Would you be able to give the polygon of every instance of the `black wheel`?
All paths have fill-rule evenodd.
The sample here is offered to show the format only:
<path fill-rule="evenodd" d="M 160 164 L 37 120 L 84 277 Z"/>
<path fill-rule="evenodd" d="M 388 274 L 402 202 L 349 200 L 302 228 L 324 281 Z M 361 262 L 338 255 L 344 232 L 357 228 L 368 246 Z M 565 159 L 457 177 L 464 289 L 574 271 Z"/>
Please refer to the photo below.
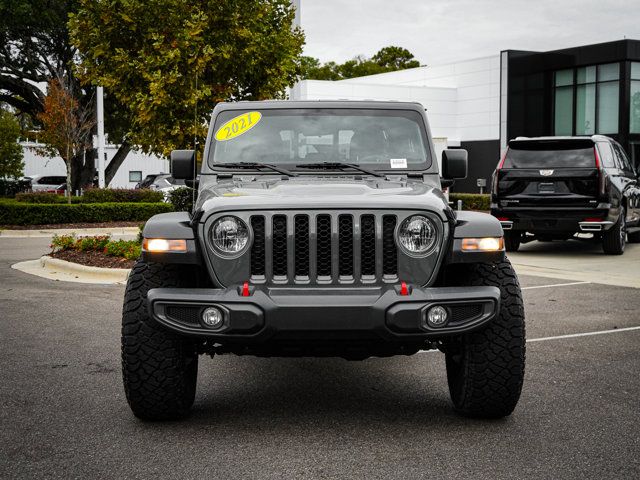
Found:
<path fill-rule="evenodd" d="M 627 238 L 629 243 L 640 243 L 640 231 L 638 231 L 631 233 L 627 233 Z"/>
<path fill-rule="evenodd" d="M 626 216 L 624 207 L 621 207 L 620 215 L 616 223 L 608 230 L 603 233 L 602 238 L 603 251 L 607 254 L 612 255 L 621 255 L 624 253 L 627 233 L 626 232 Z"/>
<path fill-rule="evenodd" d="M 132 270 L 127 283 L 123 309 L 122 338 L 122 364 L 124 387 L 127 399 L 131 409 L 137 417 L 147 420 L 163 420 L 178 419 L 187 416 L 194 401 L 196 388 L 198 357 L 193 343 L 166 330 L 149 316 L 146 303 L 147 291 L 153 288 L 189 286 L 191 272 L 180 266 L 163 264 L 148 263 L 138 260 Z"/>
<path fill-rule="evenodd" d="M 508 232 L 504 232 L 504 236 L 505 250 L 508 252 L 515 252 L 519 249 L 521 242 L 522 234 L 519 232 L 512 232 L 506 231 Z"/>
<path fill-rule="evenodd" d="M 456 410 L 467 416 L 481 418 L 499 418 L 511 414 L 519 399 L 524 379 L 525 357 L 525 327 L 523 302 L 517 277 L 509 261 L 497 263 L 473 264 L 462 266 L 453 272 L 453 284 L 474 286 L 497 286 L 501 291 L 501 302 L 499 314 L 483 329 L 456 337 L 445 343 L 447 376 L 451 399 Z"/>

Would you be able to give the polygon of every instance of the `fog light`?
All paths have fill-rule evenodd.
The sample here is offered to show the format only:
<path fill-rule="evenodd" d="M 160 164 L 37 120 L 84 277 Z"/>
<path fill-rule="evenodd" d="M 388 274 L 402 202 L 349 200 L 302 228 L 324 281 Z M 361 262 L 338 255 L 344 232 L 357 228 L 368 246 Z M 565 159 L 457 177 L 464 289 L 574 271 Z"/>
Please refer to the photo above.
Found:
<path fill-rule="evenodd" d="M 202 316 L 203 323 L 207 326 L 213 329 L 218 329 L 222 327 L 224 323 L 224 317 L 223 313 L 219 308 L 213 307 L 208 307 L 203 311 Z"/>
<path fill-rule="evenodd" d="M 440 306 L 434 306 L 429 309 L 426 316 L 427 322 L 429 326 L 437 328 L 443 326 L 447 323 L 448 319 L 448 312 L 444 307 Z"/>

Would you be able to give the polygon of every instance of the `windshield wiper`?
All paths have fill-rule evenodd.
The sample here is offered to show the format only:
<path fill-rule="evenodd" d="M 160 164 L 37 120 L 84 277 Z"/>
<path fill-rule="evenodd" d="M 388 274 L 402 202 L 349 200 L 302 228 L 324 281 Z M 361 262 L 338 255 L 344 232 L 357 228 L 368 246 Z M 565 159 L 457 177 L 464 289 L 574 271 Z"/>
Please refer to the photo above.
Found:
<path fill-rule="evenodd" d="M 378 172 L 365 168 L 353 163 L 331 162 L 322 162 L 318 163 L 299 164 L 295 166 L 298 168 L 321 169 L 326 170 L 343 170 L 346 168 L 351 168 L 362 172 L 371 175 L 379 177 L 386 177 L 383 173 Z"/>
<path fill-rule="evenodd" d="M 255 169 L 266 168 L 291 177 L 295 177 L 299 175 L 294 172 L 288 170 L 271 164 L 254 162 L 237 162 L 233 163 L 216 163 L 213 168 L 226 168 L 249 169 Z"/>

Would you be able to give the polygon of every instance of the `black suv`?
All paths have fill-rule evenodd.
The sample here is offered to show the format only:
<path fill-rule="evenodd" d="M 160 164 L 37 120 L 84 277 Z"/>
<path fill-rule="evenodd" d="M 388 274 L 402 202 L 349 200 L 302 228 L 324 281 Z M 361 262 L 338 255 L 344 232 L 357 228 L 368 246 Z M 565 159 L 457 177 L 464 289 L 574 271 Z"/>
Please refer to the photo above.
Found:
<path fill-rule="evenodd" d="M 501 223 L 505 232 L 506 251 L 516 251 L 522 242 L 537 240 L 547 241 L 568 239 L 579 233 L 591 233 L 595 239 L 602 241 L 604 253 L 618 255 L 623 254 L 627 237 L 630 242 L 640 242 L 640 188 L 637 174 L 621 146 L 611 138 L 599 135 L 588 137 L 556 137 L 518 138 L 509 142 L 509 146 L 493 175 L 491 212 Z"/>
<path fill-rule="evenodd" d="M 470 416 L 499 417 L 511 414 L 519 398 L 524 375 L 525 349 L 524 309 L 517 277 L 504 253 L 502 228 L 496 219 L 485 213 L 452 211 L 440 187 L 467 175 L 467 152 L 462 150 L 444 150 L 441 178 L 424 108 L 418 103 L 381 102 L 223 102 L 215 107 L 205 148 L 200 177 L 195 179 L 194 151 L 172 152 L 172 176 L 198 186 L 198 198 L 192 212 L 175 212 L 153 216 L 144 227 L 143 250 L 127 281 L 123 313 L 122 359 L 126 396 L 135 415 L 149 420 L 186 416 L 194 400 L 199 354 L 229 354 L 267 356 L 338 356 L 355 361 L 374 356 L 408 355 L 435 348 L 445 353 L 449 389 L 455 409 Z"/>

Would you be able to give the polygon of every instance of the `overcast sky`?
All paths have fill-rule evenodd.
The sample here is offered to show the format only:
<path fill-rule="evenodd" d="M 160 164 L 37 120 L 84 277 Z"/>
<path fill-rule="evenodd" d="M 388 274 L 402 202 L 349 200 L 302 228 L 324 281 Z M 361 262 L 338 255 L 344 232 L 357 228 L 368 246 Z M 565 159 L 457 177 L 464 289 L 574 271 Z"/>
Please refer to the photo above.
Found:
<path fill-rule="evenodd" d="M 360 54 L 371 56 L 383 46 L 396 45 L 409 49 L 422 64 L 440 64 L 452 61 L 496 54 L 501 50 L 514 49 L 542 51 L 629 38 L 640 39 L 640 0 L 390 0 L 301 0 L 302 26 L 306 34 L 305 54 L 319 58 L 323 61 L 333 60 L 341 62 Z"/>

